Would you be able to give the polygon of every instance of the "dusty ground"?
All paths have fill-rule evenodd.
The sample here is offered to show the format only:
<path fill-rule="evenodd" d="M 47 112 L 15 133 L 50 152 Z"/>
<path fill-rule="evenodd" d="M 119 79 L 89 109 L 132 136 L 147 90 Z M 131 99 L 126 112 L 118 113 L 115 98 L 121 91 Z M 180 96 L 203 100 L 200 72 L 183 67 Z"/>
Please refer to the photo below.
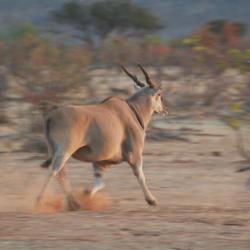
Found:
<path fill-rule="evenodd" d="M 225 132 L 225 127 L 219 125 L 217 128 L 209 127 L 199 135 L 189 135 L 190 142 L 178 140 L 147 141 L 145 150 L 144 167 L 149 186 L 159 202 L 159 207 L 150 207 L 145 203 L 140 189 L 128 166 L 124 164 L 112 167 L 106 174 L 106 181 L 107 185 L 105 193 L 110 199 L 110 204 L 101 211 L 91 211 L 85 210 L 74 212 L 67 211 L 55 213 L 36 213 L 33 209 L 35 197 L 46 175 L 46 170 L 38 168 L 44 155 L 24 153 L 0 153 L 1 166 L 0 171 L 1 180 L 0 185 L 0 249 L 66 249 L 135 249 L 216 250 L 250 250 L 250 188 L 245 185 L 250 176 L 250 172 L 234 173 L 243 163 L 235 150 L 233 136 L 230 131 Z M 82 185 L 87 186 L 91 184 L 92 178 L 91 167 L 87 164 L 72 160 L 67 164 L 69 177 L 75 189 Z M 58 189 L 56 181 L 51 188 L 50 193 L 57 193 Z"/>

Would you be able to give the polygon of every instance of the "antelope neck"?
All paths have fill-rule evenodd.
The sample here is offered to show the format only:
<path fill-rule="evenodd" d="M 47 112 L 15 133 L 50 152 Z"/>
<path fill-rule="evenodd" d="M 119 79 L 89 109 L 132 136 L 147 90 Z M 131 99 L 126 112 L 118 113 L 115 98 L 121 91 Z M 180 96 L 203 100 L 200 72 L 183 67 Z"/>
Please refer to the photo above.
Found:
<path fill-rule="evenodd" d="M 145 129 L 145 126 L 143 120 L 141 116 L 134 105 L 130 102 L 128 101 L 126 101 L 128 105 L 134 114 L 136 118 L 143 130 Z"/>
<path fill-rule="evenodd" d="M 134 114 L 136 118 L 143 130 L 145 130 L 146 129 L 151 118 L 152 112 L 152 108 L 149 101 L 145 98 L 138 96 L 132 96 L 132 97 L 126 100 L 126 101 L 129 106 L 131 110 Z"/>

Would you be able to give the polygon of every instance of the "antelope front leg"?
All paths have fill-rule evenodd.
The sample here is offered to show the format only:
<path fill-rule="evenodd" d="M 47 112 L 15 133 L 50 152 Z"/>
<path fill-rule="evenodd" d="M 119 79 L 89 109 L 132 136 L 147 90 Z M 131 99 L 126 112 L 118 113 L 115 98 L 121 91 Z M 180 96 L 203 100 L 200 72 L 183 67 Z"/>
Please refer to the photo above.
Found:
<path fill-rule="evenodd" d="M 130 162 L 130 165 L 132 169 L 135 176 L 136 176 L 139 183 L 143 191 L 145 199 L 149 205 L 156 206 L 157 204 L 157 202 L 155 198 L 150 191 L 147 186 L 145 178 L 142 167 L 142 159 L 141 159 L 136 162 L 137 163 L 131 164 Z"/>

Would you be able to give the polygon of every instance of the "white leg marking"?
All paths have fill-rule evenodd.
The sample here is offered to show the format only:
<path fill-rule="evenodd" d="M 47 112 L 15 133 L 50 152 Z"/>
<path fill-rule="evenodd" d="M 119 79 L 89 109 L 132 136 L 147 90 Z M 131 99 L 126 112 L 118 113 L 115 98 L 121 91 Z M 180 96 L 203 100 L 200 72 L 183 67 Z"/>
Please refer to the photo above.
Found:
<path fill-rule="evenodd" d="M 94 182 L 93 187 L 90 194 L 92 196 L 97 192 L 104 188 L 105 186 L 105 184 L 103 180 L 103 175 L 104 167 L 102 166 L 96 165 L 98 164 L 93 164 L 94 176 Z"/>

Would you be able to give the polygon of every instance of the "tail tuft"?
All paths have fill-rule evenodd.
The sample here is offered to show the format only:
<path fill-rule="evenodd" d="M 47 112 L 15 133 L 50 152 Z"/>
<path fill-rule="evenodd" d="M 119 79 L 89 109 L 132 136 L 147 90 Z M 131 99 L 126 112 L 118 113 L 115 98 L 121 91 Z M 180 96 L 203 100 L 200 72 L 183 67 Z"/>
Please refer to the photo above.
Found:
<path fill-rule="evenodd" d="M 47 168 L 51 165 L 52 161 L 52 159 L 50 158 L 48 159 L 41 164 L 42 169 L 43 168 Z"/>

